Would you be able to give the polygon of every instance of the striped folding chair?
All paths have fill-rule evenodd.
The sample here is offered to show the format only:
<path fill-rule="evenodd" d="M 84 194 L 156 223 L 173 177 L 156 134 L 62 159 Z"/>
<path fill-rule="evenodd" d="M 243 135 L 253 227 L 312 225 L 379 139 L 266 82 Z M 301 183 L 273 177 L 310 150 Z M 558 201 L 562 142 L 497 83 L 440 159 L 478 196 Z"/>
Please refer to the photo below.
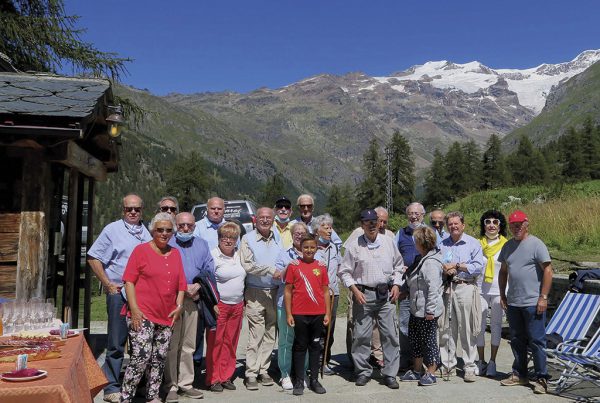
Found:
<path fill-rule="evenodd" d="M 600 387 L 600 328 L 589 342 L 585 345 L 578 343 L 572 344 L 568 343 L 564 343 L 555 350 L 555 358 L 562 364 L 564 368 L 556 384 L 556 392 L 560 394 L 569 388 L 585 381 L 591 382 L 596 386 Z"/>

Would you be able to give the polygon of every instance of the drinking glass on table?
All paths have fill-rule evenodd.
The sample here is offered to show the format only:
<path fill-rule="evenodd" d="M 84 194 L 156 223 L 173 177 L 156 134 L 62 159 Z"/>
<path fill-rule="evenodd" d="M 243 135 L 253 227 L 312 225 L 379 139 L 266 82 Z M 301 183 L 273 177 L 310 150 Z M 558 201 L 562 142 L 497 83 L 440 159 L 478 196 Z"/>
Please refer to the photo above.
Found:
<path fill-rule="evenodd" d="M 8 302 L 3 304 L 2 322 L 3 326 L 3 333 L 6 334 L 12 333 L 14 330 L 14 302 Z"/>
<path fill-rule="evenodd" d="M 24 304 L 20 301 L 16 301 L 14 307 L 14 333 L 18 333 L 24 331 L 25 329 L 24 306 Z"/>

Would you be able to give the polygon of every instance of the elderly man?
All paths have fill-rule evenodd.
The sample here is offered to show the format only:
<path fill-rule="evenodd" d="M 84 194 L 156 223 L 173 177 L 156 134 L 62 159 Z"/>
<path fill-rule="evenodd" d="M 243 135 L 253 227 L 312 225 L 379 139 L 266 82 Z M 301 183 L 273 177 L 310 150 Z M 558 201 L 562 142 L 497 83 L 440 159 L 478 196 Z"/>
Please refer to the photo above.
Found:
<path fill-rule="evenodd" d="M 257 210 L 257 220 L 256 229 L 244 235 L 241 242 L 240 255 L 242 265 L 247 272 L 245 296 L 246 306 L 245 312 L 248 320 L 249 334 L 246 355 L 246 389 L 251 390 L 258 390 L 258 380 L 265 386 L 271 386 L 274 382 L 267 372 L 270 365 L 272 352 L 275 346 L 277 317 L 277 291 L 282 272 L 276 270 L 275 265 L 276 260 L 283 246 L 273 232 L 272 228 L 274 217 L 274 211 L 267 207 L 262 207 Z"/>
<path fill-rule="evenodd" d="M 352 357 L 355 368 L 357 386 L 364 386 L 370 379 L 373 369 L 369 362 L 374 318 L 377 319 L 383 348 L 384 366 L 381 370 L 384 385 L 396 390 L 399 386 L 396 378 L 399 362 L 399 345 L 395 309 L 395 303 L 399 296 L 402 280 L 401 275 L 403 264 L 402 257 L 390 237 L 378 233 L 378 217 L 374 210 L 362 210 L 360 217 L 364 234 L 348 246 L 337 274 L 345 286 L 349 288 L 353 295 L 354 338 L 352 348 Z"/>
<path fill-rule="evenodd" d="M 383 366 L 383 352 L 379 334 L 379 330 L 376 321 L 373 328 L 373 333 L 371 349 L 371 363 L 379 367 Z M 378 233 L 384 235 L 394 238 L 394 233 L 387 228 L 389 217 L 388 210 L 381 206 L 379 206 L 374 209 L 377 214 L 378 220 Z M 352 295 L 348 293 L 347 325 L 346 340 L 347 352 L 350 357 L 353 336 L 352 335 L 353 329 L 352 306 Z M 356 241 L 361 236 L 365 233 L 361 225 L 353 231 L 344 243 L 344 248 Z"/>
<path fill-rule="evenodd" d="M 120 394 L 120 384 L 119 379 L 124 353 L 124 347 L 128 332 L 125 316 L 121 316 L 121 310 L 125 302 L 121 293 L 123 286 L 122 276 L 129 257 L 134 248 L 139 244 L 150 241 L 152 238 L 142 222 L 143 201 L 137 194 L 129 194 L 123 198 L 122 207 L 123 214 L 122 218 L 107 225 L 102 231 L 88 252 L 88 263 L 106 291 L 106 300 L 108 324 L 107 329 L 107 346 L 106 357 L 103 369 L 108 381 L 107 385 L 104 389 L 104 401 L 111 402 L 119 402 Z"/>
<path fill-rule="evenodd" d="M 501 251 L 498 259 L 501 263 L 499 282 L 502 306 L 506 310 L 511 333 L 511 346 L 514 357 L 511 375 L 500 383 L 505 386 L 524 385 L 528 384 L 527 376 L 528 348 L 532 351 L 535 375 L 533 380 L 534 394 L 546 394 L 548 376 L 546 362 L 546 355 L 544 350 L 546 346 L 545 327 L 548 294 L 551 288 L 553 273 L 550 256 L 547 248 L 541 240 L 534 236 L 529 234 L 529 223 L 527 215 L 518 209 L 509 216 L 509 226 L 513 238 L 505 243 Z M 506 287 L 508 282 L 509 289 L 507 294 Z"/>
<path fill-rule="evenodd" d="M 421 203 L 413 202 L 406 207 L 405 212 L 407 217 L 408 225 L 397 232 L 395 239 L 398 249 L 403 258 L 405 266 L 406 275 L 417 265 L 421 258 L 419 253 L 416 248 L 413 237 L 414 230 L 424 225 L 423 221 L 425 213 L 425 208 Z M 400 368 L 404 370 L 412 367 L 412 351 L 408 336 L 408 325 L 410 317 L 410 299 L 407 298 L 400 301 L 399 306 L 399 319 L 400 361 Z"/>
<path fill-rule="evenodd" d="M 198 399 L 203 397 L 203 393 L 192 386 L 194 379 L 194 352 L 198 356 L 197 344 L 199 347 L 199 357 L 202 357 L 204 330 L 204 315 L 200 312 L 197 303 L 199 299 L 199 284 L 194 282 L 194 278 L 205 275 L 216 284 L 213 259 L 208 248 L 206 241 L 194 235 L 195 222 L 192 213 L 183 212 L 176 215 L 176 235 L 168 242 L 171 246 L 179 250 L 181 257 L 188 286 L 184 297 L 183 308 L 180 319 L 174 325 L 165 367 L 163 386 L 163 391 L 166 395 L 166 402 L 178 402 L 178 392 L 186 397 Z"/>
<path fill-rule="evenodd" d="M 179 210 L 178 201 L 174 196 L 165 196 L 160 199 L 157 205 L 157 212 L 165 212 L 171 214 L 174 218 L 178 214 Z"/>
<path fill-rule="evenodd" d="M 429 215 L 430 221 L 430 226 L 433 228 L 437 238 L 437 245 L 439 249 L 441 243 L 444 239 L 448 237 L 448 233 L 444 230 L 445 220 L 445 213 L 440 209 L 436 209 L 431 211 Z"/>
<path fill-rule="evenodd" d="M 293 241 L 291 231 L 291 227 L 290 223 L 292 212 L 292 205 L 290 200 L 287 197 L 283 196 L 275 201 L 275 222 L 273 225 L 273 231 L 280 239 L 285 250 L 289 249 L 292 245 Z"/>
<path fill-rule="evenodd" d="M 447 293 L 444 294 L 444 301 L 447 309 L 444 320 L 444 328 L 440 334 L 440 350 L 442 362 L 442 373 L 449 373 L 456 367 L 456 346 L 460 337 L 465 382 L 475 382 L 477 371 L 475 361 L 477 357 L 476 340 L 480 331 L 481 307 L 477 278 L 481 274 L 483 267 L 483 255 L 480 241 L 464 233 L 465 228 L 464 217 L 461 212 L 449 212 L 446 217 L 446 223 L 450 236 L 441 242 L 441 250 L 443 261 L 443 269 L 448 287 Z"/>
<path fill-rule="evenodd" d="M 194 235 L 198 236 L 207 242 L 210 250 L 211 250 L 218 246 L 217 228 L 225 222 L 224 216 L 225 208 L 224 200 L 218 197 L 212 197 L 207 201 L 206 216 L 200 220 L 196 222 L 196 227 L 194 231 Z"/>
<path fill-rule="evenodd" d="M 314 203 L 314 199 L 311 195 L 307 194 L 301 194 L 297 200 L 297 205 L 300 211 L 300 217 L 297 218 L 296 221 L 301 221 L 305 223 L 311 232 L 311 226 L 313 218 Z M 342 244 L 342 240 L 334 230 L 332 233 L 331 241 L 339 247 L 341 248 Z"/>

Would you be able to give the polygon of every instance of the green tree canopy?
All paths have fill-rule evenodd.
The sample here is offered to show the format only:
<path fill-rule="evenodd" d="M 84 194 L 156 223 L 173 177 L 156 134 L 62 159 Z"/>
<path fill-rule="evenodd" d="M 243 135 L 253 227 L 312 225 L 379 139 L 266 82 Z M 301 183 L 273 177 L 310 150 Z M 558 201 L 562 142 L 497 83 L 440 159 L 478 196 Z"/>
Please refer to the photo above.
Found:
<path fill-rule="evenodd" d="M 482 169 L 483 173 L 482 182 L 482 187 L 484 190 L 495 189 L 508 185 L 510 181 L 510 176 L 506 167 L 505 157 L 502 151 L 500 138 L 496 134 L 492 134 L 486 145 L 486 149 L 482 158 Z"/>
<path fill-rule="evenodd" d="M 405 207 L 415 199 L 415 187 L 416 181 L 414 172 L 415 166 L 414 159 L 411 148 L 406 138 L 397 131 L 393 134 L 391 141 L 388 146 L 391 152 L 392 189 L 393 199 L 393 212 L 400 212 L 404 211 Z"/>
<path fill-rule="evenodd" d="M 263 194 L 260 202 L 262 206 L 266 206 L 273 207 L 277 199 L 283 195 L 285 195 L 285 182 L 283 176 L 277 171 L 266 183 L 264 187 Z"/>
<path fill-rule="evenodd" d="M 177 158 L 171 166 L 166 169 L 165 176 L 166 185 L 165 189 L 167 194 L 175 196 L 178 200 L 180 205 L 180 211 L 190 211 L 192 206 L 208 198 L 212 185 L 211 177 L 207 172 L 206 163 L 200 156 L 198 152 L 194 151 L 187 155 Z"/>
<path fill-rule="evenodd" d="M 370 142 L 368 148 L 363 156 L 363 169 L 364 179 L 357 187 L 359 209 L 371 208 L 385 204 L 386 175 L 386 171 L 380 148 L 377 141 L 374 137 Z"/>
<path fill-rule="evenodd" d="M 15 67 L 21 70 L 46 71 L 57 72 L 66 65 L 70 65 L 76 73 L 84 73 L 96 76 L 105 75 L 115 80 L 126 71 L 124 64 L 131 59 L 121 58 L 115 53 L 101 51 L 95 48 L 93 44 L 83 41 L 80 36 L 85 30 L 77 26 L 80 17 L 66 14 L 63 0 L 0 0 L 0 51 L 8 56 Z"/>

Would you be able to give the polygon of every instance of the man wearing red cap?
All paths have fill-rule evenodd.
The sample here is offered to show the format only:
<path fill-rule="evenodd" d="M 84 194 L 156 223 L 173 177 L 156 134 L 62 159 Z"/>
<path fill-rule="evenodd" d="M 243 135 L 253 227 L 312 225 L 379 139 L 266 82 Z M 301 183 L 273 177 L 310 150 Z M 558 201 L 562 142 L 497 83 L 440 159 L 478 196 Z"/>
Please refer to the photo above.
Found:
<path fill-rule="evenodd" d="M 529 234 L 528 228 L 529 224 L 527 215 L 519 209 L 509 215 L 509 228 L 514 238 L 506 242 L 501 251 L 498 259 L 501 263 L 501 269 L 499 273 L 499 282 L 502 307 L 506 310 L 511 333 L 511 346 L 514 358 L 511 375 L 500 383 L 505 386 L 528 385 L 527 356 L 527 347 L 532 351 L 535 373 L 533 381 L 534 393 L 541 394 L 546 393 L 548 376 L 546 362 L 546 355 L 544 350 L 546 346 L 545 327 L 548 294 L 551 288 L 552 272 L 551 259 L 547 248 L 543 242 L 536 237 Z M 506 293 L 507 283 L 509 289 Z"/>

